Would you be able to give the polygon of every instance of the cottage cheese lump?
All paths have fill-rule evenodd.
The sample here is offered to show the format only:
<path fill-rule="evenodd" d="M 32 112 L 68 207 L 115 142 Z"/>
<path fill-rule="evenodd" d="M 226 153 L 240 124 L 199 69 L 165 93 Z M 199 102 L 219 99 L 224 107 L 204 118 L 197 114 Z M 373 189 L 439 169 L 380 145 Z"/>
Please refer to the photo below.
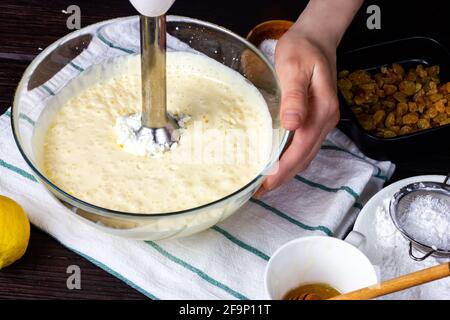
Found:
<path fill-rule="evenodd" d="M 138 213 L 160 213 L 177 211 L 192 208 L 212 202 L 230 194 L 246 185 L 261 172 L 269 159 L 272 147 L 272 136 L 271 119 L 266 103 L 260 92 L 239 73 L 209 58 L 191 53 L 172 52 L 167 55 L 168 111 L 185 121 L 177 147 L 153 157 L 143 152 L 129 152 L 123 144 L 118 143 L 117 122 L 141 112 L 140 67 L 139 55 L 116 59 L 108 64 L 86 71 L 65 88 L 67 98 L 51 119 L 43 137 L 40 165 L 47 177 L 65 192 L 94 205 L 115 210 Z M 112 74 L 107 77 L 101 74 Z"/>

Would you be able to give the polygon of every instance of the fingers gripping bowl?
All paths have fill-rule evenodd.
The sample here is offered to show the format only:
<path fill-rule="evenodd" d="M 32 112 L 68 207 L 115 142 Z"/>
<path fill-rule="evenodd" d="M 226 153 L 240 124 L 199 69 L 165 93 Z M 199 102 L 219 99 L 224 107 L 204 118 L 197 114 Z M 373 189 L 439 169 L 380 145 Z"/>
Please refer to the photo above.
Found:
<path fill-rule="evenodd" d="M 218 26 L 194 19 L 177 17 L 168 17 L 169 51 L 193 53 L 208 57 L 235 71 L 246 78 L 248 83 L 255 87 L 264 100 L 271 118 L 272 140 L 270 155 L 264 166 L 255 177 L 226 195 L 195 207 L 171 212 L 131 212 L 94 204 L 75 196 L 54 182 L 45 172 L 39 164 L 40 150 L 43 129 L 47 114 L 55 114 L 67 98 L 64 93 L 69 86 L 76 86 L 76 80 L 97 67 L 107 69 L 108 62 L 139 53 L 139 17 L 129 17 L 103 22 L 77 31 L 56 42 L 40 54 L 27 69 L 17 89 L 12 112 L 12 122 L 14 137 L 21 153 L 37 177 L 51 193 L 72 209 L 72 212 L 84 221 L 108 233 L 134 239 L 153 240 L 186 236 L 206 229 L 225 219 L 235 212 L 251 197 L 261 184 L 265 173 L 274 166 L 287 142 L 288 134 L 280 125 L 279 116 L 280 90 L 274 69 L 264 56 L 251 44 L 227 30 Z M 95 76 L 90 78 L 93 82 L 102 80 Z"/>

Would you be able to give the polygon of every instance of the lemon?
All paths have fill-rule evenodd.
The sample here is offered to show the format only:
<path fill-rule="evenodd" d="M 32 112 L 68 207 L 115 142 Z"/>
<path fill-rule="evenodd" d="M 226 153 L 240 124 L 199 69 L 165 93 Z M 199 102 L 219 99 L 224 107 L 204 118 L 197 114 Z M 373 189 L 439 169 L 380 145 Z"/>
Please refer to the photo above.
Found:
<path fill-rule="evenodd" d="M 24 211 L 21 206 L 11 199 L 0 195 L 0 269 L 1 269 L 13 263 L 22 257 L 26 250 L 28 245 L 30 234 L 30 223 Z"/>

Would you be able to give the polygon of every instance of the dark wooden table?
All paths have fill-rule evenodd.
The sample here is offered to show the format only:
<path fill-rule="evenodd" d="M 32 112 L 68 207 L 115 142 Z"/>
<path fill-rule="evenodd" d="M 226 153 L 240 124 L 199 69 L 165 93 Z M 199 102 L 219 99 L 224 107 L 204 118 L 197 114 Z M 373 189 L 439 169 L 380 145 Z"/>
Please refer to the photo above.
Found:
<path fill-rule="evenodd" d="M 27 252 L 22 260 L 0 272 L 0 299 L 145 299 L 145 297 L 106 272 L 65 248 L 56 241 L 36 228 L 32 228 L 30 244 Z M 127 0 L 96 0 L 92 1 L 70 0 L 2 0 L 0 4 L 0 114 L 11 104 L 14 90 L 25 68 L 39 52 L 39 48 L 44 48 L 70 31 L 66 27 L 67 16 L 61 11 L 73 4 L 80 5 L 83 26 L 110 18 L 136 14 Z M 423 12 L 423 1 L 406 1 L 399 1 L 373 1 L 369 4 L 378 3 L 382 9 L 382 31 L 370 31 L 365 28 L 365 6 L 355 19 L 341 45 L 341 49 L 353 48 L 374 42 L 414 35 L 429 35 L 438 39 L 446 45 L 450 44 L 445 12 L 449 12 L 449 6 L 446 1 L 427 1 L 427 10 Z M 177 0 L 170 13 L 194 17 L 220 24 L 242 35 L 246 34 L 253 26 L 262 21 L 276 18 L 295 20 L 307 1 L 241 0 L 218 1 L 202 0 Z M 443 174 L 447 172 L 450 162 L 449 145 L 445 144 L 442 152 L 430 155 L 421 155 L 399 164 L 393 180 L 415 175 L 435 173 Z M 77 265 L 81 268 L 82 290 L 68 290 L 66 286 L 67 275 L 66 270 L 69 265 Z"/>

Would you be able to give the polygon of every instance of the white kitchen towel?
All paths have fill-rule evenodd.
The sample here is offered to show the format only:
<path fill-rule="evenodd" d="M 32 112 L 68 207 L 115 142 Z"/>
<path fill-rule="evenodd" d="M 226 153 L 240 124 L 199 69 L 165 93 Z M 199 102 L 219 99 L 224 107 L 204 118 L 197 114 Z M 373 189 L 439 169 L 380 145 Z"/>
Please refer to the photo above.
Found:
<path fill-rule="evenodd" d="M 11 111 L 9 110 L 0 117 L 0 194 L 13 198 L 23 206 L 33 224 L 48 233 L 64 245 L 127 283 L 152 299 L 264 299 L 263 272 L 268 260 L 275 250 L 288 241 L 303 236 L 315 235 L 340 236 L 354 220 L 364 204 L 391 176 L 395 166 L 389 162 L 379 162 L 366 158 L 344 134 L 336 129 L 328 136 L 317 157 L 306 171 L 300 173 L 290 182 L 259 200 L 253 199 L 231 217 L 211 229 L 186 238 L 158 241 L 139 241 L 123 239 L 101 232 L 77 218 L 39 183 L 21 156 L 15 144 L 11 129 Z M 32 91 L 28 105 L 19 116 L 32 131 L 37 119 L 32 103 L 49 99 L 55 94 L 72 78 L 85 70 L 93 63 L 101 62 L 91 54 L 96 50 L 105 58 L 137 52 L 139 48 L 128 39 L 136 37 L 138 30 L 137 18 L 128 18 L 117 21 L 114 25 L 102 24 L 90 27 L 95 36 L 89 48 L 44 85 Z M 168 46 L 186 46 L 171 38 Z M 134 37 L 127 36 L 134 33 Z"/>

